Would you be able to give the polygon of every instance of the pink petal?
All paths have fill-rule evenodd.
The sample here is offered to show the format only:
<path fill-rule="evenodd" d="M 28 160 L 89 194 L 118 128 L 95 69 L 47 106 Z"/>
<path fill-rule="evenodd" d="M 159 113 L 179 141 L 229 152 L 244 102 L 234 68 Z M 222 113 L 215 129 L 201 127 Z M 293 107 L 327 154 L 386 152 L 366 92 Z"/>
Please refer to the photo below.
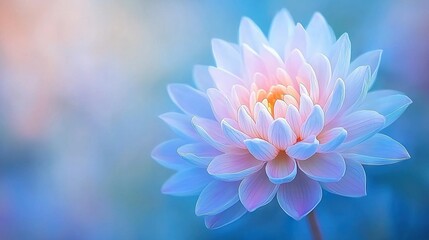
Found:
<path fill-rule="evenodd" d="M 268 132 L 269 128 L 273 121 L 273 119 L 271 115 L 268 111 L 266 107 L 260 103 L 257 103 L 255 107 L 256 121 L 256 128 L 260 136 L 265 139 L 268 139 Z"/>
<path fill-rule="evenodd" d="M 198 142 L 198 143 L 187 144 L 182 146 L 177 149 L 178 154 L 186 160 L 192 164 L 202 167 L 206 168 L 213 159 L 215 157 L 221 154 L 222 153 L 211 146 L 205 143 Z"/>
<path fill-rule="evenodd" d="M 212 39 L 212 45 L 213 55 L 215 59 L 217 67 L 224 69 L 229 72 L 237 76 L 241 75 L 242 62 L 241 55 L 237 48 L 236 44 L 229 43 L 223 40 L 219 39 Z"/>
<path fill-rule="evenodd" d="M 295 177 L 297 172 L 297 166 L 295 160 L 291 158 L 286 154 L 282 151 L 276 158 L 271 161 L 268 162 L 265 169 L 267 175 L 271 182 L 275 183 L 276 184 L 280 184 L 292 181 Z"/>
<path fill-rule="evenodd" d="M 238 77 L 227 71 L 221 68 L 209 67 L 209 71 L 212 78 L 215 83 L 217 88 L 224 94 L 227 96 L 230 96 L 232 88 L 235 85 L 243 85 L 243 80 Z"/>
<path fill-rule="evenodd" d="M 182 137 L 186 138 L 190 138 L 196 140 L 200 139 L 199 135 L 198 134 L 195 130 L 193 126 L 191 121 L 192 117 L 188 115 L 174 112 L 168 112 L 159 116 L 164 122 L 168 124 L 171 129 L 177 134 Z"/>
<path fill-rule="evenodd" d="M 246 17 L 243 17 L 240 24 L 239 31 L 239 42 L 242 44 L 247 44 L 252 48 L 256 50 L 259 50 L 262 45 L 268 45 L 268 42 L 262 31 L 260 29 L 252 20 Z"/>
<path fill-rule="evenodd" d="M 251 154 L 257 159 L 263 161 L 269 161 L 275 158 L 279 152 L 280 151 L 271 144 L 264 140 L 256 138 L 252 139 L 248 139 L 244 141 L 244 142 L 248 149 Z"/>
<path fill-rule="evenodd" d="M 223 154 L 214 158 L 209 165 L 207 169 L 208 173 L 215 176 L 220 179 L 230 181 L 235 181 L 240 180 L 247 176 L 256 172 L 263 167 L 263 162 L 259 161 L 249 154 L 240 154 L 242 155 L 234 154 Z"/>
<path fill-rule="evenodd" d="M 281 11 L 277 13 L 271 25 L 271 27 L 269 33 L 269 39 L 271 46 L 273 46 L 276 51 L 280 53 L 283 53 L 285 49 L 286 44 L 290 38 L 290 37 L 293 33 L 294 26 L 295 24 L 291 16 L 287 10 L 283 9 Z"/>
<path fill-rule="evenodd" d="M 344 175 L 346 166 L 343 158 L 340 154 L 336 153 L 325 153 L 323 154 L 317 153 L 305 161 L 298 161 L 298 165 L 301 170 L 309 177 L 317 181 L 324 182 L 335 182 L 340 180 Z"/>
<path fill-rule="evenodd" d="M 168 84 L 167 88 L 169 95 L 173 102 L 184 112 L 192 116 L 198 116 L 213 119 L 213 114 L 211 110 L 210 105 L 206 96 L 204 93 L 187 85 L 183 84 Z M 196 105 L 196 101 L 198 104 Z"/>
<path fill-rule="evenodd" d="M 290 146 L 296 142 L 297 137 L 285 119 L 281 118 L 274 120 L 272 124 L 270 125 L 268 133 L 268 139 L 270 143 L 271 143 L 279 149 L 281 150 L 285 150 L 288 146 Z"/>
<path fill-rule="evenodd" d="M 197 201 L 196 205 L 195 212 L 197 216 L 208 215 L 215 215 L 220 213 L 231 207 L 239 201 L 238 191 L 239 183 L 241 182 L 231 182 L 217 181 L 213 181 L 204 188 L 201 193 Z"/>
<path fill-rule="evenodd" d="M 338 128 L 334 128 L 327 131 L 322 132 L 318 137 L 319 142 L 320 142 L 318 150 L 318 152 L 324 153 L 334 151 L 339 146 L 343 143 L 347 136 L 347 132 L 344 128 L 340 127 Z"/>
<path fill-rule="evenodd" d="M 231 123 L 234 121 L 230 119 L 223 119 L 221 123 L 221 127 L 224 134 L 227 138 L 229 138 L 234 145 L 240 148 L 246 149 L 246 147 L 244 143 L 244 140 L 251 138 L 250 137 L 244 133 L 239 130 L 238 130 L 232 126 L 231 126 L 230 122 Z"/>
<path fill-rule="evenodd" d="M 224 94 L 222 94 L 219 90 L 212 88 L 207 90 L 207 94 L 209 98 L 211 107 L 214 113 L 216 118 L 219 122 L 226 118 L 237 119 L 236 112 L 232 107 L 231 104 Z M 195 104 L 193 105 L 199 105 L 197 104 L 193 103 Z"/>
<path fill-rule="evenodd" d="M 245 106 L 243 106 L 239 108 L 238 113 L 238 123 L 241 130 L 248 135 L 252 137 L 257 137 L 258 135 L 257 128 L 256 130 L 256 125 L 249 113 Z"/>
<path fill-rule="evenodd" d="M 301 128 L 301 136 L 302 138 L 306 138 L 311 135 L 317 136 L 322 130 L 324 126 L 324 113 L 323 111 L 319 105 L 315 105 L 312 110 L 308 117 L 304 122 Z"/>
<path fill-rule="evenodd" d="M 288 147 L 286 151 L 288 155 L 294 158 L 299 160 L 303 160 L 307 159 L 316 153 L 319 143 L 317 139 L 316 139 L 314 135 L 313 135 L 297 143 L 292 146 Z"/>

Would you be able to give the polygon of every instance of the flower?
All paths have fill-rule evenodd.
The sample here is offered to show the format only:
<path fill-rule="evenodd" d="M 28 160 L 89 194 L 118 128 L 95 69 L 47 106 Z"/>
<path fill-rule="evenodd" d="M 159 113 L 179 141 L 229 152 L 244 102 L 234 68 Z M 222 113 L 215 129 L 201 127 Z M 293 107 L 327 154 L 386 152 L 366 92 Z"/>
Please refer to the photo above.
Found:
<path fill-rule="evenodd" d="M 347 32 L 337 40 L 331 28 L 320 13 L 315 13 L 306 29 L 299 23 L 295 24 L 287 10 L 282 10 L 274 18 L 268 37 L 248 18 L 243 18 L 240 25 L 238 45 L 214 38 L 212 45 L 216 67 L 195 66 L 194 77 L 197 88 L 182 84 L 172 84 L 168 86 L 169 96 L 183 113 L 169 112 L 160 116 L 179 137 L 160 144 L 152 152 L 152 157 L 164 166 L 179 171 L 162 186 L 162 192 L 177 196 L 198 195 L 195 212 L 197 216 L 204 216 L 207 228 L 218 228 L 234 221 L 247 212 L 251 212 L 269 203 L 275 197 L 285 213 L 297 220 L 301 219 L 314 209 L 322 199 L 322 189 L 342 196 L 359 197 L 366 195 L 366 177 L 363 165 L 380 165 L 394 163 L 411 157 L 401 144 L 380 132 L 398 118 L 412 101 L 406 96 L 394 90 L 369 91 L 375 80 L 381 57 L 381 50 L 367 52 L 351 62 L 351 45 Z"/>

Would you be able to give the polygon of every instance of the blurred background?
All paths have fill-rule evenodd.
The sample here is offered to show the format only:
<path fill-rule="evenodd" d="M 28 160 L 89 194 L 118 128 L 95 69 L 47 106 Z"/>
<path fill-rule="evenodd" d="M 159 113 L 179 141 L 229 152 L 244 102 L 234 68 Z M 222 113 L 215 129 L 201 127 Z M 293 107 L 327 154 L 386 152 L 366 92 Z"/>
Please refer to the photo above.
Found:
<path fill-rule="evenodd" d="M 368 50 L 385 49 L 375 89 L 387 88 L 399 90 L 407 94 L 414 102 L 400 119 L 386 130 L 389 134 L 407 147 L 413 159 L 398 164 L 381 167 L 366 167 L 368 178 L 368 197 L 355 199 L 340 197 L 325 192 L 321 204 L 316 208 L 324 237 L 328 239 L 354 238 L 359 239 L 429 239 L 429 126 L 429 2 L 425 0 L 305 1 L 219 1 L 165 0 L 161 1 L 65 0 L 0 0 L 0 239 L 261 239 L 303 239 L 310 237 L 306 219 L 296 222 L 283 213 L 275 201 L 229 226 L 216 230 L 206 230 L 203 219 L 194 215 L 195 198 L 179 198 L 162 195 L 159 188 L 172 172 L 156 164 L 150 157 L 150 151 L 157 144 L 173 135 L 157 116 L 164 112 L 176 109 L 168 98 L 165 85 L 175 82 L 192 83 L 192 68 L 194 64 L 212 65 L 210 38 L 221 38 L 233 42 L 237 41 L 238 25 L 242 16 L 249 16 L 267 33 L 272 17 L 282 8 L 287 8 L 296 20 L 306 25 L 315 11 L 320 11 L 332 26 L 338 38 L 344 31 L 350 34 L 353 58 Z"/>

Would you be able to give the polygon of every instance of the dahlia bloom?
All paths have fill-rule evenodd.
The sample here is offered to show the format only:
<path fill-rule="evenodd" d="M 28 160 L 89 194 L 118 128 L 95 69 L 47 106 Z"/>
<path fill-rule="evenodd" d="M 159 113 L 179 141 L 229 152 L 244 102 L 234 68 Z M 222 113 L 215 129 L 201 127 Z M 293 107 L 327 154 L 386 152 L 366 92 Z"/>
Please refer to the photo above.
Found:
<path fill-rule="evenodd" d="M 153 158 L 166 167 L 178 170 L 162 187 L 162 193 L 180 196 L 199 195 L 195 211 L 196 215 L 204 217 L 207 228 L 218 228 L 236 220 L 247 212 L 251 212 L 269 203 L 275 197 L 285 213 L 297 220 L 303 218 L 317 206 L 322 197 L 322 189 L 342 196 L 359 197 L 366 195 L 366 176 L 362 164 L 379 165 L 395 163 L 410 157 L 407 151 L 400 143 L 379 132 L 388 126 L 400 116 L 411 102 L 408 97 L 396 91 L 389 90 L 369 91 L 375 80 L 381 57 L 381 50 L 367 52 L 351 62 L 351 44 L 346 32 L 338 40 L 321 14 L 315 13 L 307 27 L 295 23 L 287 11 L 282 9 L 274 18 L 267 38 L 249 18 L 242 18 L 239 30 L 239 43 L 235 44 L 217 39 L 212 40 L 213 53 L 216 63 L 215 67 L 195 66 L 194 73 L 196 88 L 183 84 L 172 84 L 168 86 L 168 93 L 181 112 L 169 112 L 160 116 L 179 137 L 156 146 L 152 153 Z"/>

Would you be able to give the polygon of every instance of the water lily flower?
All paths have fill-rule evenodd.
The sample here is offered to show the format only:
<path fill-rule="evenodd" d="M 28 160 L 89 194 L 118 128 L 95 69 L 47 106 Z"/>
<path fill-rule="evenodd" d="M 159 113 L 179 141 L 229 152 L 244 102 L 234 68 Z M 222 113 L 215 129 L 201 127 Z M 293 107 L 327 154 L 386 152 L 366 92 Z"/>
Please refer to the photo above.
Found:
<path fill-rule="evenodd" d="M 363 165 L 379 165 L 395 163 L 411 157 L 400 143 L 380 132 L 398 118 L 412 101 L 400 92 L 389 90 L 370 91 L 376 78 L 382 52 L 378 50 L 368 52 L 351 61 L 351 45 L 347 32 L 337 38 L 321 13 L 315 13 L 306 29 L 299 23 L 295 24 L 289 13 L 284 9 L 274 17 L 268 37 L 249 18 L 243 18 L 239 28 L 239 42 L 235 44 L 218 39 L 212 40 L 212 48 L 216 66 L 195 66 L 194 73 L 196 88 L 183 84 L 172 84 L 168 86 L 168 93 L 181 112 L 169 112 L 160 116 L 178 136 L 157 146 L 152 153 L 153 158 L 166 167 L 178 170 L 162 187 L 162 193 L 180 196 L 199 195 L 195 210 L 196 215 L 204 217 L 207 228 L 219 228 L 236 220 L 247 212 L 251 212 L 269 203 L 275 198 L 285 213 L 297 220 L 303 218 L 317 206 L 322 197 L 322 189 L 342 196 L 359 197 L 366 195 L 366 177 Z"/>

